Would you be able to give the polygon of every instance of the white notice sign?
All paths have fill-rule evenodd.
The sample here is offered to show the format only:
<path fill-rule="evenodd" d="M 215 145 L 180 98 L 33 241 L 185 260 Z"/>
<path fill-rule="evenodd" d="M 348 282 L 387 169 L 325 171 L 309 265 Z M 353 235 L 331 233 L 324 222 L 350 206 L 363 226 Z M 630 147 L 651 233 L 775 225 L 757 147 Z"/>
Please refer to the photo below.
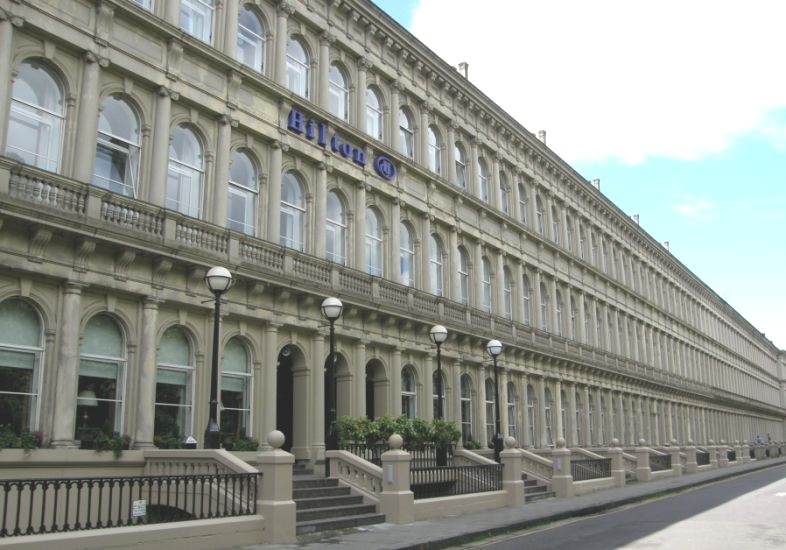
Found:
<path fill-rule="evenodd" d="M 135 500 L 132 504 L 132 517 L 142 517 L 146 515 L 146 500 Z"/>

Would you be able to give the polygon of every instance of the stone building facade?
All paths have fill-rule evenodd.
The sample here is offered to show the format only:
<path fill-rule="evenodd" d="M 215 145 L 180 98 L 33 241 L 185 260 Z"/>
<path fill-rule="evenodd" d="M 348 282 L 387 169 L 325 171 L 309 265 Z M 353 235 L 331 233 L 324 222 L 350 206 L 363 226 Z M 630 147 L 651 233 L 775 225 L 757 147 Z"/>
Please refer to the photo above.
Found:
<path fill-rule="evenodd" d="M 460 423 L 464 441 L 489 442 L 494 426 L 493 372 L 484 344 L 495 337 L 505 346 L 499 362 L 501 424 L 524 447 L 544 448 L 564 436 L 569 446 L 602 446 L 615 437 L 630 446 L 642 438 L 653 444 L 784 437 L 784 354 L 599 191 L 474 86 L 369 2 L 358 0 L 0 0 L 0 423 L 42 432 L 48 445 L 72 447 L 96 430 L 126 434 L 140 448 L 202 433 L 208 419 L 213 302 L 203 280 L 207 268 L 225 265 L 237 279 L 221 310 L 220 424 L 226 441 L 244 435 L 260 438 L 277 427 L 298 459 L 320 459 L 324 452 L 326 325 L 318 307 L 326 296 L 338 296 L 346 306 L 337 326 L 338 415 L 435 416 L 436 360 L 428 329 L 445 324 L 450 334 L 441 348 L 445 417 Z"/>

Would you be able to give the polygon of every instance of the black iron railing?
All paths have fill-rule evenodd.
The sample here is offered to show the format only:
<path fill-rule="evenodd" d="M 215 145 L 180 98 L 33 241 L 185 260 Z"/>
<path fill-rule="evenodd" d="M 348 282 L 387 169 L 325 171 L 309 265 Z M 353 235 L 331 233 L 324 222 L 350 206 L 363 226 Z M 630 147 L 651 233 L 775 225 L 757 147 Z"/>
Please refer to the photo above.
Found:
<path fill-rule="evenodd" d="M 346 443 L 341 445 L 340 449 L 350 452 L 378 466 L 381 466 L 381 455 L 389 450 L 387 443 L 374 443 L 376 444 L 356 443 Z M 435 445 L 427 445 L 423 447 L 415 449 L 404 448 L 411 456 L 411 468 L 428 468 L 438 466 L 437 459 L 438 451 Z M 445 449 L 447 466 L 452 465 L 454 446 L 450 445 Z"/>
<path fill-rule="evenodd" d="M 697 451 L 696 456 L 696 462 L 698 466 L 706 465 L 710 465 L 710 454 L 707 452 Z"/>
<path fill-rule="evenodd" d="M 143 524 L 147 524 L 248 515 L 256 514 L 257 473 L 227 473 L 223 474 L 209 474 L 62 479 L 36 479 L 0 480 L 0 537 L 73 531 Z"/>
<path fill-rule="evenodd" d="M 672 468 L 671 454 L 657 455 L 649 454 L 649 462 L 650 468 L 652 472 L 671 470 Z"/>
<path fill-rule="evenodd" d="M 419 468 L 410 470 L 410 486 L 415 499 L 450 496 L 502 490 L 502 464 L 492 464 L 490 465 L 454 466 L 434 468 Z"/>
<path fill-rule="evenodd" d="M 727 460 L 731 462 L 736 462 L 736 450 L 728 449 L 727 452 Z"/>
<path fill-rule="evenodd" d="M 571 460 L 571 474 L 574 481 L 583 481 L 611 477 L 611 458 L 604 458 L 600 459 Z"/>

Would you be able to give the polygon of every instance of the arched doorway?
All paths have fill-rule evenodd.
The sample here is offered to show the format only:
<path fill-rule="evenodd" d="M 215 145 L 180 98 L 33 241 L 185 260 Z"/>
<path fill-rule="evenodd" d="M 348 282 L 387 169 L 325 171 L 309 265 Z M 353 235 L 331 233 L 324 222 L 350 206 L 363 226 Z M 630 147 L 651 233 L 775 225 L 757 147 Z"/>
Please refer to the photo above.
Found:
<path fill-rule="evenodd" d="M 304 354 L 296 345 L 290 344 L 281 349 L 278 358 L 277 377 L 276 428 L 285 434 L 286 439 L 283 449 L 294 454 L 299 459 L 311 459 L 310 440 L 311 429 L 308 419 L 312 417 L 314 412 L 309 390 L 309 372 Z"/>

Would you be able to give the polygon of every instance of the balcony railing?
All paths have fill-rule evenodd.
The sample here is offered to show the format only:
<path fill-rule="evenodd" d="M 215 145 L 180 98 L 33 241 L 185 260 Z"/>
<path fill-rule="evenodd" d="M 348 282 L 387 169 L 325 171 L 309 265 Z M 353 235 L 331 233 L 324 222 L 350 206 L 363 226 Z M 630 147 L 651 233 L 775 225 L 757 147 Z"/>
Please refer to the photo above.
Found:
<path fill-rule="evenodd" d="M 571 460 L 571 474 L 574 481 L 583 481 L 611 477 L 611 458 L 606 458 L 602 459 Z"/>
<path fill-rule="evenodd" d="M 0 538 L 5 537 L 85 530 L 114 527 L 249 515 L 256 514 L 257 473 L 225 473 L 215 474 L 89 478 L 0 480 Z"/>
<path fill-rule="evenodd" d="M 696 453 L 696 460 L 697 466 L 710 465 L 710 455 L 708 452 L 698 451 Z"/>
<path fill-rule="evenodd" d="M 413 468 L 410 472 L 410 486 L 415 499 L 429 498 L 497 491 L 502 490 L 502 464 L 484 464 L 482 465 L 460 466 L 454 466 L 434 468 Z"/>
<path fill-rule="evenodd" d="M 657 455 L 649 454 L 649 462 L 650 468 L 652 472 L 672 470 L 672 466 L 671 455 L 669 454 Z"/>

